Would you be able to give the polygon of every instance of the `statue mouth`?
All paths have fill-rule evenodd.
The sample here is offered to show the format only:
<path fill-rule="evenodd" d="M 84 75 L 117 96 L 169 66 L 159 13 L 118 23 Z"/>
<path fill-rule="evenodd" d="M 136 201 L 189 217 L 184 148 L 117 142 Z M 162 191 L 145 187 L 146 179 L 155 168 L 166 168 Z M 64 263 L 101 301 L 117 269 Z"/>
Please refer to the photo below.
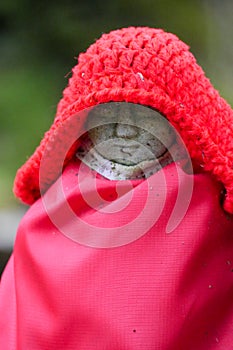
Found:
<path fill-rule="evenodd" d="M 140 163 L 145 161 L 158 161 L 168 154 L 169 154 L 168 150 L 163 146 L 158 148 L 156 151 L 150 148 L 150 145 L 146 145 L 132 140 L 118 140 L 115 142 L 109 142 L 107 141 L 101 144 L 95 146 L 95 151 L 97 152 L 105 158 L 116 163 L 122 164 L 128 166 L 135 166 Z"/>
<path fill-rule="evenodd" d="M 78 148 L 76 156 L 86 164 L 108 179 L 115 180 L 147 178 L 167 165 L 174 161 L 170 149 L 161 144 L 156 150 L 151 148 L 151 141 L 147 139 L 147 143 L 144 143 L 134 140 L 120 138 L 114 139 L 109 139 L 94 145 L 92 141 L 87 135 L 83 140 L 82 145 Z"/>
<path fill-rule="evenodd" d="M 149 149 L 147 154 L 142 157 L 142 156 L 135 157 L 135 153 L 139 147 L 138 148 L 130 147 L 122 147 L 122 148 L 118 150 L 120 151 L 108 160 L 122 164 L 126 166 L 135 166 L 143 162 L 152 161 L 158 161 L 158 162 L 164 158 L 171 155 L 167 149 L 161 151 L 161 153 L 157 155 L 154 155 Z M 98 152 L 98 153 L 102 154 L 99 152 Z"/>
<path fill-rule="evenodd" d="M 116 147 L 120 147 L 120 152 L 122 152 L 124 154 L 131 156 L 137 151 L 140 146 L 141 145 L 135 144 L 137 145 L 129 145 L 127 146 L 123 145 L 125 146 L 119 145 L 114 146 Z"/>

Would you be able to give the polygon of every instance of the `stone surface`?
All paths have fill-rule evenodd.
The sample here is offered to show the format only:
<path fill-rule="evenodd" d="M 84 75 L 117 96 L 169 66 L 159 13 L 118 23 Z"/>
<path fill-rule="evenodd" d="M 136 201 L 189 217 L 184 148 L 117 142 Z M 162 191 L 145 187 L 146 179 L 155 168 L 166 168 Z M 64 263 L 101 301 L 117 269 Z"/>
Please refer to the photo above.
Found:
<path fill-rule="evenodd" d="M 173 161 L 169 151 L 172 146 L 176 143 L 176 135 L 168 120 L 158 112 L 147 107 L 130 103 L 120 102 L 118 103 L 110 103 L 99 105 L 92 110 L 88 116 L 86 124 L 86 132 L 81 139 L 81 145 L 77 152 L 77 156 L 90 167 L 109 179 L 130 179 L 134 178 L 147 177 Z"/>

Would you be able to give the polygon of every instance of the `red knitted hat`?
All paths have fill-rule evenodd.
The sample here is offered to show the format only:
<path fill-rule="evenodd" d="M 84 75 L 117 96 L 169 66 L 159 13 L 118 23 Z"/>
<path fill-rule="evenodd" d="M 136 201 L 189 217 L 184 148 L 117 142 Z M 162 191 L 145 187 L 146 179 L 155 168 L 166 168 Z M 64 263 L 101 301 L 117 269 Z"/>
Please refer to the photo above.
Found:
<path fill-rule="evenodd" d="M 161 112 L 177 129 L 184 141 L 194 162 L 202 167 L 204 171 L 212 173 L 218 180 L 222 182 L 226 190 L 226 196 L 224 206 L 228 212 L 233 213 L 233 112 L 231 108 L 213 87 L 189 50 L 188 46 L 171 33 L 167 33 L 160 29 L 155 29 L 144 27 L 132 27 L 116 30 L 104 35 L 79 56 L 78 63 L 73 69 L 73 74 L 58 106 L 57 113 L 53 125 L 45 135 L 40 145 L 24 165 L 18 170 L 14 185 L 14 194 L 26 203 L 31 205 L 55 181 L 59 174 L 54 155 L 59 151 L 59 146 L 64 145 L 69 137 L 69 133 L 61 134 L 63 124 L 83 109 L 102 103 L 113 101 L 124 101 L 149 106 Z M 39 181 L 41 159 L 47 151 L 47 169 L 46 176 Z M 74 146 L 67 155 L 65 164 L 70 160 L 76 150 Z M 82 117 L 76 124 L 77 129 L 81 128 L 84 121 Z"/>

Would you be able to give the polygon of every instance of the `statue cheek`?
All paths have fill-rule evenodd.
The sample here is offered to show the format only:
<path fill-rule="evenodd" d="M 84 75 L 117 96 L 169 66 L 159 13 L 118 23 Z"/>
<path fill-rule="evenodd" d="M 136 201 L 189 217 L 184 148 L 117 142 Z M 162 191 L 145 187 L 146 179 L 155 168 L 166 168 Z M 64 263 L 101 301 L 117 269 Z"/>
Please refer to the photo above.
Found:
<path fill-rule="evenodd" d="M 104 125 L 95 128 L 89 131 L 89 136 L 93 143 L 93 144 L 97 144 L 106 140 L 113 137 L 114 133 L 114 129 L 115 127 L 111 125 Z"/>

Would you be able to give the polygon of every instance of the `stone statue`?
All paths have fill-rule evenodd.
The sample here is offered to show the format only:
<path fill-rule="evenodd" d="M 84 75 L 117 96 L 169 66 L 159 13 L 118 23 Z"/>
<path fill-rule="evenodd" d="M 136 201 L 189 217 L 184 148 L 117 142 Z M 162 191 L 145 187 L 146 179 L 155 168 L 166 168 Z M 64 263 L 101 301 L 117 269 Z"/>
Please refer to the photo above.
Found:
<path fill-rule="evenodd" d="M 81 137 L 81 145 L 77 152 L 77 157 L 93 169 L 107 178 L 113 180 L 145 178 L 148 177 L 173 161 L 169 149 L 176 146 L 176 135 L 174 129 L 167 120 L 158 112 L 140 105 L 122 102 L 118 103 L 110 103 L 96 106 L 89 114 L 86 123 L 87 132 Z"/>

